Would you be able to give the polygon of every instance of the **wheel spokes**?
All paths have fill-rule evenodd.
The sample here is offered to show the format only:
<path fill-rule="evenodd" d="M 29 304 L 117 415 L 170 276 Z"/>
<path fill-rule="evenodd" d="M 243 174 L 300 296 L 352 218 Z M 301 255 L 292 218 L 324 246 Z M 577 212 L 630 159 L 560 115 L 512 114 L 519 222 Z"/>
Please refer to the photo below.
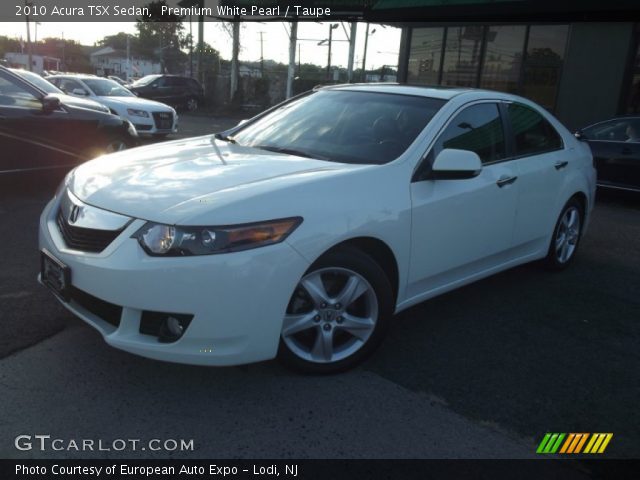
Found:
<path fill-rule="evenodd" d="M 318 273 L 307 277 L 303 279 L 301 283 L 303 287 L 307 292 L 311 298 L 316 308 L 321 307 L 321 305 L 328 303 L 329 299 L 329 296 L 322 280 L 321 274 Z"/>
<path fill-rule="evenodd" d="M 282 333 L 283 336 L 288 336 L 293 335 L 311 328 L 316 328 L 317 324 L 314 321 L 314 317 L 319 313 L 315 310 L 302 314 L 289 314 L 285 315 Z"/>
<path fill-rule="evenodd" d="M 327 361 L 331 361 L 333 354 L 333 329 L 327 330 L 319 328 L 311 353 L 312 358 L 316 360 Z"/>
<path fill-rule="evenodd" d="M 375 325 L 375 321 L 371 318 L 365 317 L 357 317 L 353 315 L 345 313 L 343 316 L 343 322 L 337 327 L 347 332 L 360 340 L 364 341 L 371 333 Z"/>
<path fill-rule="evenodd" d="M 345 285 L 342 290 L 335 299 L 336 303 L 341 305 L 343 309 L 345 309 L 359 298 L 363 294 L 367 291 L 368 287 L 355 275 L 349 276 Z"/>

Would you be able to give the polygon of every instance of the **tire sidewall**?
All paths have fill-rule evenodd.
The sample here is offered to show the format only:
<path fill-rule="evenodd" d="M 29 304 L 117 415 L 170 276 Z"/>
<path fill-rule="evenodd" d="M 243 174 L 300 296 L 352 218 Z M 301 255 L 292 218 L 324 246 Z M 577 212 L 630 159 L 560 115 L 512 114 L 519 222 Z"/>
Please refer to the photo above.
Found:
<path fill-rule="evenodd" d="M 300 358 L 291 351 L 281 337 L 278 352 L 278 358 L 288 367 L 299 372 L 318 374 L 325 374 L 338 373 L 350 369 L 365 360 L 380 344 L 386 333 L 390 319 L 393 313 L 393 298 L 392 289 L 386 274 L 373 258 L 357 249 L 345 247 L 329 252 L 312 264 L 303 276 L 307 275 L 319 269 L 337 267 L 352 270 L 363 276 L 369 283 L 373 289 L 378 303 L 378 319 L 371 335 L 360 349 L 350 356 L 339 361 L 328 363 L 315 363 Z"/>

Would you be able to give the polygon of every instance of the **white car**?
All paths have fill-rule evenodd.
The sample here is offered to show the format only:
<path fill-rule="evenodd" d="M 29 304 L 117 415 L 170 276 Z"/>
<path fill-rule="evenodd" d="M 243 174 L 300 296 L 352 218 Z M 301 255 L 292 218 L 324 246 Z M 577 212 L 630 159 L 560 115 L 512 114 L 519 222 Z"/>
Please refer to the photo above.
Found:
<path fill-rule="evenodd" d="M 162 137 L 177 132 L 178 116 L 175 109 L 163 103 L 138 97 L 130 91 L 111 79 L 98 77 L 90 75 L 72 74 L 74 75 L 54 75 L 45 78 L 69 95 L 90 99 L 98 102 L 109 108 L 111 112 L 131 122 L 139 135 L 150 135 Z"/>
<path fill-rule="evenodd" d="M 552 269 L 561 269 L 572 262 L 594 204 L 595 172 L 589 147 L 574 137 L 553 116 L 527 99 L 495 92 L 461 89 L 438 89 L 386 84 L 324 87 L 290 100 L 223 134 L 181 140 L 110 155 L 82 164 L 69 174 L 41 216 L 39 236 L 42 264 L 40 281 L 51 288 L 69 310 L 100 331 L 109 345 L 158 360 L 205 365 L 236 365 L 279 357 L 292 367 L 313 372 L 333 372 L 358 364 L 378 345 L 393 314 L 432 297 L 522 263 L 542 259 Z"/>

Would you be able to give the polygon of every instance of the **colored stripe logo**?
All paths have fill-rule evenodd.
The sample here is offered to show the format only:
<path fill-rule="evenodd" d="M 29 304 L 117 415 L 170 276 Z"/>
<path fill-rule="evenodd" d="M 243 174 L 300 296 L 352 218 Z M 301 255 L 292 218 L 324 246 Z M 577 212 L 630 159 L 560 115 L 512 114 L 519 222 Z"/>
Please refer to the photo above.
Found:
<path fill-rule="evenodd" d="M 540 454 L 603 454 L 613 436 L 613 433 L 546 433 L 535 452 Z"/>

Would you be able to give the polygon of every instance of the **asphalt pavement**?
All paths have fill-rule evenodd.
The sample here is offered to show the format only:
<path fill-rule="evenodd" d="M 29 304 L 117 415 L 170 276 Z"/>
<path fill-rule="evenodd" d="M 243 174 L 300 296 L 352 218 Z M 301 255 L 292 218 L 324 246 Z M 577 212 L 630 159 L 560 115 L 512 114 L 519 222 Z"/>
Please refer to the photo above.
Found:
<path fill-rule="evenodd" d="M 35 279 L 40 265 L 37 250 L 37 218 L 59 180 L 53 173 L 35 180 L 30 178 L 3 183 L 0 193 L 0 326 L 0 458 L 122 457 L 239 458 L 525 458 L 535 456 L 535 447 L 545 432 L 614 432 L 606 457 L 640 457 L 640 414 L 637 407 L 640 390 L 640 195 L 600 195 L 591 225 L 574 264 L 566 271 L 552 274 L 533 264 L 519 267 L 416 306 L 398 316 L 380 350 L 365 365 L 345 374 L 326 377 L 307 377 L 288 372 L 275 361 L 234 368 L 208 368 L 169 364 L 140 358 L 108 347 L 98 333 L 67 312 Z M 13 444 L 16 435 L 44 434 L 65 439 L 194 439 L 194 450 L 187 452 L 134 452 L 18 451 Z M 184 117 L 184 131 L 195 135 L 227 128 L 236 121 Z"/>

